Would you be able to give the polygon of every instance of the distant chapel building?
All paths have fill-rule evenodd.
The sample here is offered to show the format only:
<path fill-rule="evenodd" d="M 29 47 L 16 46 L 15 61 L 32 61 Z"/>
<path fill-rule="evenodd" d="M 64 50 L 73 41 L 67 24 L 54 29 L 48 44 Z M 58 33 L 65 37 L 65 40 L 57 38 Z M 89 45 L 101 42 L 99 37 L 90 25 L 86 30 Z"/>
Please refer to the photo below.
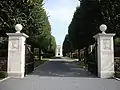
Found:
<path fill-rule="evenodd" d="M 62 53 L 62 46 L 61 45 L 57 45 L 56 48 L 56 57 L 62 57 L 63 56 Z"/>

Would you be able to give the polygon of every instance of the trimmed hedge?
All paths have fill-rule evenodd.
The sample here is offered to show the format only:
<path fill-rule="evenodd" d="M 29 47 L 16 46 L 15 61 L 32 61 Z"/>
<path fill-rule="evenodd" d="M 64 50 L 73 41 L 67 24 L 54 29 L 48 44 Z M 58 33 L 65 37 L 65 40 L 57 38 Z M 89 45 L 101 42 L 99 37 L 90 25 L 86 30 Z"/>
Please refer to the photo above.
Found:
<path fill-rule="evenodd" d="M 120 72 L 115 72 L 115 76 L 119 78 L 120 78 Z"/>
<path fill-rule="evenodd" d="M 3 71 L 0 71 L 0 78 L 4 78 L 8 76 L 7 72 Z"/>
<path fill-rule="evenodd" d="M 115 76 L 120 78 L 120 57 L 115 57 Z"/>

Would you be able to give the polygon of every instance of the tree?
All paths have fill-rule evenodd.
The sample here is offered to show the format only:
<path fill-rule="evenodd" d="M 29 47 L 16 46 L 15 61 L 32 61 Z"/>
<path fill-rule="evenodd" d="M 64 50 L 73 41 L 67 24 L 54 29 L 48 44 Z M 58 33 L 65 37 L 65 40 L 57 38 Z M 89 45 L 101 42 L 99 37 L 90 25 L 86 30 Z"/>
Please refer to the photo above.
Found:
<path fill-rule="evenodd" d="M 43 52 L 47 55 L 43 55 L 47 57 L 51 57 L 55 56 L 56 48 L 56 44 L 55 37 L 51 35 L 49 38 L 48 47 L 43 49 Z"/>
<path fill-rule="evenodd" d="M 72 50 L 72 44 L 70 40 L 69 34 L 68 33 L 65 37 L 65 41 L 64 39 L 62 50 L 63 48 L 63 56 L 66 56 L 67 53 L 72 52 L 73 48 Z"/>
<path fill-rule="evenodd" d="M 4 31 L 8 33 L 9 32 L 15 32 L 14 27 L 17 23 L 18 23 L 22 24 L 24 28 L 23 29 L 21 32 L 23 32 L 29 35 L 29 38 L 27 39 L 27 43 L 31 45 L 32 45 L 33 49 L 35 47 L 41 48 L 39 49 L 44 49 L 48 47 L 49 45 L 49 38 L 51 35 L 51 26 L 49 22 L 48 17 L 45 10 L 43 6 L 43 0 L 0 0 L 0 30 Z"/>
<path fill-rule="evenodd" d="M 106 32 L 112 33 L 116 33 L 116 36 L 120 36 L 120 30 L 119 32 L 120 26 L 120 14 L 119 16 L 120 10 L 120 1 L 118 0 L 79 0 L 80 2 L 80 6 L 77 7 L 72 19 L 72 20 L 68 28 L 69 38 L 71 39 L 69 39 L 72 44 L 73 48 L 73 50 L 76 49 L 81 50 L 79 49 L 86 48 L 86 52 L 88 50 L 88 46 L 96 42 L 93 37 L 93 36 L 98 33 L 102 31 L 99 30 L 99 26 L 104 23 L 105 24 L 109 27 L 108 28 Z"/>
<path fill-rule="evenodd" d="M 107 33 L 108 32 L 120 32 L 118 31 L 119 27 L 119 7 L 120 5 L 118 0 L 110 1 L 112 0 L 98 0 L 94 1 L 88 0 L 80 0 L 81 2 L 79 7 L 77 7 L 75 12 L 71 23 L 69 27 L 69 34 L 74 47 L 78 48 L 78 46 L 81 46 L 81 48 L 85 47 L 93 43 L 94 41 L 93 37 L 95 34 L 100 32 L 99 27 L 102 23 L 105 23 L 108 27 Z M 79 43 L 78 41 L 79 39 Z"/>

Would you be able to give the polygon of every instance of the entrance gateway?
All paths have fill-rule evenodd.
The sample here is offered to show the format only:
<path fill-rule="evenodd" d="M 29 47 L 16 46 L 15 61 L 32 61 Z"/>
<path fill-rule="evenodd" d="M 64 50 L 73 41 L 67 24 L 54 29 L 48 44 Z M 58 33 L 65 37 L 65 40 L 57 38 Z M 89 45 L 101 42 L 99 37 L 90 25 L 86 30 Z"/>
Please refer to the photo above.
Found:
<path fill-rule="evenodd" d="M 20 32 L 22 29 L 22 25 L 18 24 L 16 26 L 16 31 L 18 32 L 14 33 L 7 33 L 8 37 L 9 35 L 8 52 L 8 66 L 7 68 L 8 76 L 14 78 L 23 78 L 25 75 L 26 70 L 25 67 L 26 66 L 25 63 L 25 56 L 26 58 L 25 49 L 25 42 L 27 37 L 28 39 L 28 35 L 24 34 L 25 33 L 20 33 Z M 96 70 L 98 74 L 99 77 L 102 78 L 109 78 L 114 76 L 114 53 L 113 40 L 113 36 L 116 34 L 107 34 L 104 32 L 107 28 L 106 27 L 108 26 L 104 25 L 101 25 L 101 28 L 103 29 L 99 29 L 103 32 L 101 33 L 100 33 L 94 36 L 94 37 L 97 41 L 97 70 Z M 61 57 L 62 55 L 62 47 L 61 45 L 57 45 L 56 51 L 56 55 L 57 57 Z M 30 64 L 30 67 L 33 67 L 32 61 L 28 61 L 28 64 Z M 31 68 L 30 71 L 32 70 Z"/>
<path fill-rule="evenodd" d="M 8 37 L 9 35 L 8 46 L 8 57 L 7 72 L 9 77 L 16 78 L 23 78 L 25 75 L 26 74 L 34 70 L 34 64 L 32 56 L 32 53 L 30 53 L 30 49 L 28 45 L 26 45 L 25 40 L 26 42 L 26 38 L 30 37 L 29 36 L 23 33 L 20 33 L 21 29 L 22 31 L 22 26 L 21 24 L 17 24 L 15 27 L 15 28 L 17 32 L 15 33 L 7 33 Z"/>
<path fill-rule="evenodd" d="M 94 52 L 93 52 L 94 54 L 92 55 L 94 55 L 91 61 L 89 62 L 88 63 L 88 70 L 92 71 L 93 72 L 99 76 L 101 78 L 109 78 L 114 76 L 114 48 L 113 44 L 114 46 L 113 42 L 114 44 L 113 40 L 113 36 L 115 36 L 115 34 L 113 33 L 105 33 L 106 29 L 107 31 L 107 26 L 104 24 L 103 23 L 100 27 L 100 31 L 101 29 L 102 33 L 100 33 L 94 36 L 94 37 L 96 41 L 94 48 Z"/>

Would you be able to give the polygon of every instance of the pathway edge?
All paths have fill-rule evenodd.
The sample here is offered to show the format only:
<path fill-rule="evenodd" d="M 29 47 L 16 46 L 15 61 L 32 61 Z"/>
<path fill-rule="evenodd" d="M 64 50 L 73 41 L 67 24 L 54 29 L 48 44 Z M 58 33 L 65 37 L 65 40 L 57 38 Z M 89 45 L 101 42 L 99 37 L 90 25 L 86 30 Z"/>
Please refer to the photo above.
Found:
<path fill-rule="evenodd" d="M 113 78 L 115 79 L 119 81 L 120 81 L 120 78 L 114 77 Z"/>
<path fill-rule="evenodd" d="M 2 82 L 10 78 L 11 77 L 8 77 L 1 79 L 0 82 Z"/>
<path fill-rule="evenodd" d="M 38 68 L 43 66 L 44 64 L 48 63 L 50 59 L 49 60 L 40 65 L 33 69 L 35 70 L 33 72 Z"/>

